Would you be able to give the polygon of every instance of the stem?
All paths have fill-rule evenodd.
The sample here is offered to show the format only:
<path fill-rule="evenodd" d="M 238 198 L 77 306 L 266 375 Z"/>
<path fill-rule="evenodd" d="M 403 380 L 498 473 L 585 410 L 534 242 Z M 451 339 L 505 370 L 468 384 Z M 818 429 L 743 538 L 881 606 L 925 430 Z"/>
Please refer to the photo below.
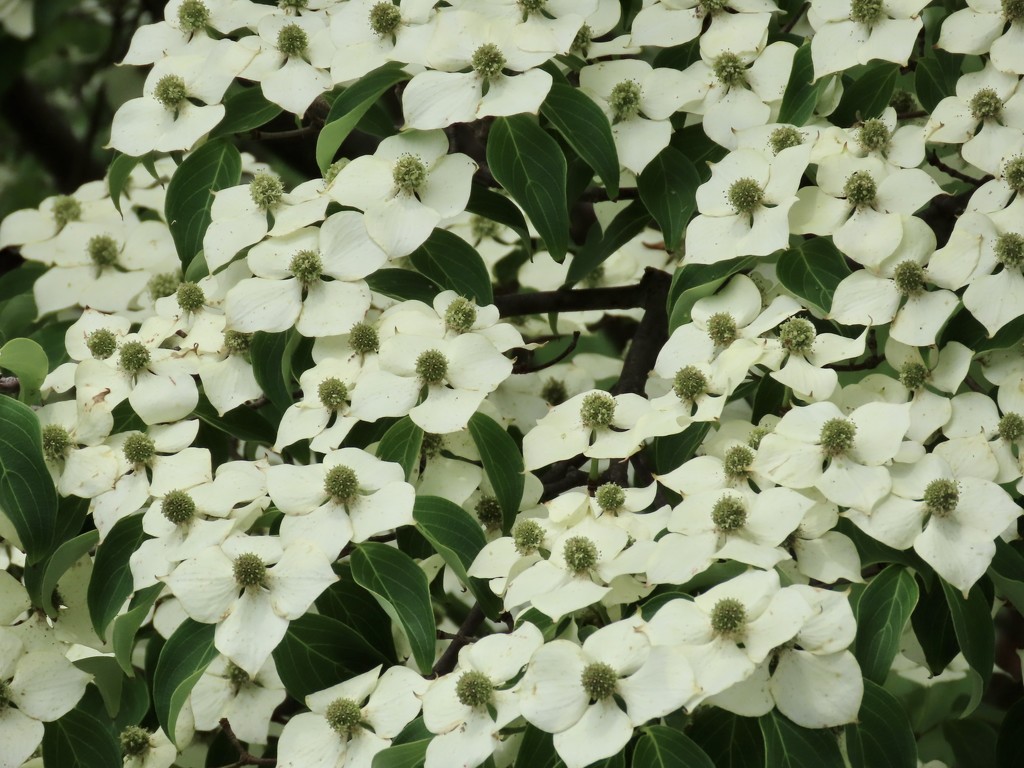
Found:
<path fill-rule="evenodd" d="M 507 317 L 554 312 L 579 311 L 609 309 L 629 309 L 643 306 L 646 293 L 643 280 L 639 284 L 612 288 L 568 289 L 504 295 L 495 297 L 495 304 L 498 308 L 501 317 Z"/>
<path fill-rule="evenodd" d="M 223 732 L 229 741 L 239 754 L 239 760 L 233 765 L 238 766 L 251 765 L 258 766 L 276 766 L 278 761 L 274 758 L 263 758 L 252 755 L 240 741 L 233 731 L 227 718 L 221 718 L 219 722 Z"/>
<path fill-rule="evenodd" d="M 452 671 L 457 664 L 459 651 L 463 647 L 471 642 L 471 637 L 484 621 L 485 615 L 479 604 L 475 604 L 459 628 L 455 636 L 433 668 L 432 673 L 433 677 L 440 677 Z"/>

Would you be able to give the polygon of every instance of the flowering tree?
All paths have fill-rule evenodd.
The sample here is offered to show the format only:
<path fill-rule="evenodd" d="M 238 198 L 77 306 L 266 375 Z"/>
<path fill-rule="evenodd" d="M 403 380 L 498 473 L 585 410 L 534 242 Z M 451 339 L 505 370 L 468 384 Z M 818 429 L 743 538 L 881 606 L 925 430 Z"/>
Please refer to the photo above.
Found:
<path fill-rule="evenodd" d="M 122 58 L 139 83 L 111 117 L 107 172 L 0 221 L 0 566 L 0 768 L 275 766 L 285 768 L 504 766 L 1020 766 L 1024 749 L 1020 661 L 1024 552 L 1017 530 L 1024 484 L 1024 51 L 1022 3 L 726 0 L 176 0 L 139 3 Z M 7 50 L 26 52 L 45 3 L 0 0 Z M 102 27 L 106 8 L 85 9 Z"/>

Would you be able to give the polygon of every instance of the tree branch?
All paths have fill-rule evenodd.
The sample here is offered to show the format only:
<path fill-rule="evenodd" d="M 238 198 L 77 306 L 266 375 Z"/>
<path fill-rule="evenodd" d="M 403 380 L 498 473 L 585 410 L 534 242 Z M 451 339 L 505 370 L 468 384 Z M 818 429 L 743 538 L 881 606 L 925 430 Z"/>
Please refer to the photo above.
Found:
<path fill-rule="evenodd" d="M 533 314 L 545 314 L 551 312 L 560 312 L 611 309 L 627 309 L 642 307 L 646 294 L 643 282 L 635 285 L 607 288 L 579 289 L 562 289 L 529 293 L 508 294 L 495 297 L 495 304 L 498 308 L 501 317 L 509 317 Z"/>
<path fill-rule="evenodd" d="M 252 765 L 255 766 L 276 766 L 278 761 L 274 758 L 263 758 L 252 755 L 240 741 L 234 732 L 227 718 L 221 718 L 219 722 L 223 732 L 229 741 L 239 754 L 238 761 L 233 765 L 238 766 Z"/>
<path fill-rule="evenodd" d="M 485 616 L 480 604 L 475 604 L 459 628 L 455 636 L 433 668 L 432 673 L 434 677 L 439 677 L 452 671 L 456 666 L 460 649 L 471 642 L 471 637 L 484 621 Z"/>

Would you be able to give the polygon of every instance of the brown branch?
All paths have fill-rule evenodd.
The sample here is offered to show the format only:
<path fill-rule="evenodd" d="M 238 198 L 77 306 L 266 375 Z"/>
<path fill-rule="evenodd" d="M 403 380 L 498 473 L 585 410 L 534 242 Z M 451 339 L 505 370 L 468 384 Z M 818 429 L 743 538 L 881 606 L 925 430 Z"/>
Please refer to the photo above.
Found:
<path fill-rule="evenodd" d="M 238 766 L 252 765 L 255 766 L 276 766 L 277 762 L 276 758 L 263 758 L 252 755 L 240 741 L 234 732 L 227 718 L 221 718 L 219 722 L 223 732 L 229 741 L 239 754 L 238 761 L 233 765 Z"/>
<path fill-rule="evenodd" d="M 455 636 L 433 668 L 432 673 L 433 677 L 440 677 L 450 672 L 455 668 L 461 648 L 470 643 L 472 636 L 484 621 L 485 616 L 480 604 L 475 604 L 459 628 Z"/>
<path fill-rule="evenodd" d="M 650 371 L 654 366 L 658 354 L 668 339 L 668 316 L 666 307 L 671 278 L 668 273 L 648 267 L 638 287 L 642 296 L 640 304 L 646 311 L 635 332 L 623 363 L 623 373 L 611 391 L 612 395 L 628 393 L 641 394 Z"/>
<path fill-rule="evenodd" d="M 559 363 L 571 354 L 577 347 L 580 337 L 580 331 L 574 331 L 572 340 L 565 350 L 564 350 L 551 360 L 538 366 L 530 367 L 529 361 L 532 360 L 533 350 L 523 350 L 522 364 L 518 355 L 512 373 L 519 374 L 534 373 L 551 367 Z"/>
<path fill-rule="evenodd" d="M 979 186 L 993 178 L 989 174 L 981 177 L 974 177 L 959 171 L 951 167 L 939 159 L 938 155 L 936 151 L 931 151 L 927 156 L 929 163 L 948 175 L 954 178 L 974 186 Z"/>
<path fill-rule="evenodd" d="M 9 394 L 17 394 L 20 389 L 20 382 L 16 376 L 0 376 L 0 393 Z"/>
<path fill-rule="evenodd" d="M 794 15 L 781 30 L 781 34 L 787 34 L 792 31 L 792 30 L 807 10 L 810 4 L 804 2 Z"/>
<path fill-rule="evenodd" d="M 584 289 L 563 289 L 525 293 L 507 294 L 495 297 L 495 304 L 498 308 L 501 317 L 507 317 L 554 312 L 578 311 L 612 309 L 629 309 L 644 306 L 646 291 L 643 281 L 639 284 L 619 287 Z"/>

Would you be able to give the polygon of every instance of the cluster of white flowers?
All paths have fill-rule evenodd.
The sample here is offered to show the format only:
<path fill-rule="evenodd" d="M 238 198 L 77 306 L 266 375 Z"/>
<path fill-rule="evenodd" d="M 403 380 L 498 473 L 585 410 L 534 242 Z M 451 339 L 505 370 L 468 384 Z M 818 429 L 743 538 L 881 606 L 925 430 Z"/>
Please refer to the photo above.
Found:
<path fill-rule="evenodd" d="M 55 576 L 41 576 L 13 516 L 0 527 L 0 768 L 32 764 L 47 724 L 75 709 L 103 659 L 150 672 L 183 631 L 210 624 L 210 653 L 156 702 L 157 719 L 118 719 L 124 765 L 165 768 L 209 747 L 218 727 L 257 753 L 268 743 L 281 768 L 369 766 L 382 750 L 421 743 L 425 766 L 512 765 L 524 733 L 545 732 L 567 768 L 582 768 L 621 752 L 644 726 L 715 708 L 743 717 L 784 717 L 800 728 L 827 729 L 866 721 L 856 605 L 872 587 L 876 562 L 897 562 L 969 599 L 1017 528 L 1024 488 L 1024 127 L 1022 3 L 977 3 L 926 26 L 921 2 L 815 0 L 787 16 L 770 0 L 645 0 L 626 15 L 618 0 L 281 0 L 169 0 L 165 20 L 139 28 L 123 63 L 151 67 L 142 94 L 116 111 L 109 146 L 142 163 L 0 221 L 0 245 L 43 269 L 30 289 L 37 319 L 63 333 L 36 407 L 43 459 L 59 496 L 88 510 L 64 540 L 93 536 Z M 245 153 L 232 181 L 195 192 L 199 211 L 188 223 L 171 218 L 175 181 L 228 113 L 231 97 L 256 92 L 309 126 L 381 72 L 398 73 L 396 129 L 370 155 L 321 161 L 325 176 L 286 187 L 286 175 Z M 569 194 L 596 193 L 576 214 L 595 220 L 560 262 L 548 235 L 559 204 L 522 159 L 543 150 L 534 133 L 517 144 L 507 179 L 486 133 L 493 117 L 545 115 L 538 130 L 569 162 Z M 845 102 L 843 71 L 879 60 L 907 66 L 917 43 L 934 38 L 942 51 L 972 57 L 929 111 L 892 85 L 868 118 Z M 286 637 L 313 616 L 342 625 L 324 606 L 345 588 L 380 601 L 397 662 L 368 639 L 348 643 L 359 658 L 300 662 Z M 589 122 L 604 115 L 622 200 L 609 200 L 587 166 L 594 158 L 551 107 L 566 95 Z M 426 578 L 433 673 L 417 653 L 414 578 L 356 567 L 381 547 Z M 89 575 L 121 556 L 122 603 L 101 619 Z M 17 34 L 29 3 L 0 1 L 0 20 Z M 956 196 L 963 211 L 943 234 L 932 206 Z M 420 511 L 443 502 L 449 527 L 439 534 Z M 507 295 L 518 287 L 541 292 L 523 313 Z M 566 361 L 547 351 L 575 334 L 583 339 Z M 315 688 L 294 671 L 301 662 L 318 667 Z M 115 613 L 132 634 L 104 638 Z"/>

